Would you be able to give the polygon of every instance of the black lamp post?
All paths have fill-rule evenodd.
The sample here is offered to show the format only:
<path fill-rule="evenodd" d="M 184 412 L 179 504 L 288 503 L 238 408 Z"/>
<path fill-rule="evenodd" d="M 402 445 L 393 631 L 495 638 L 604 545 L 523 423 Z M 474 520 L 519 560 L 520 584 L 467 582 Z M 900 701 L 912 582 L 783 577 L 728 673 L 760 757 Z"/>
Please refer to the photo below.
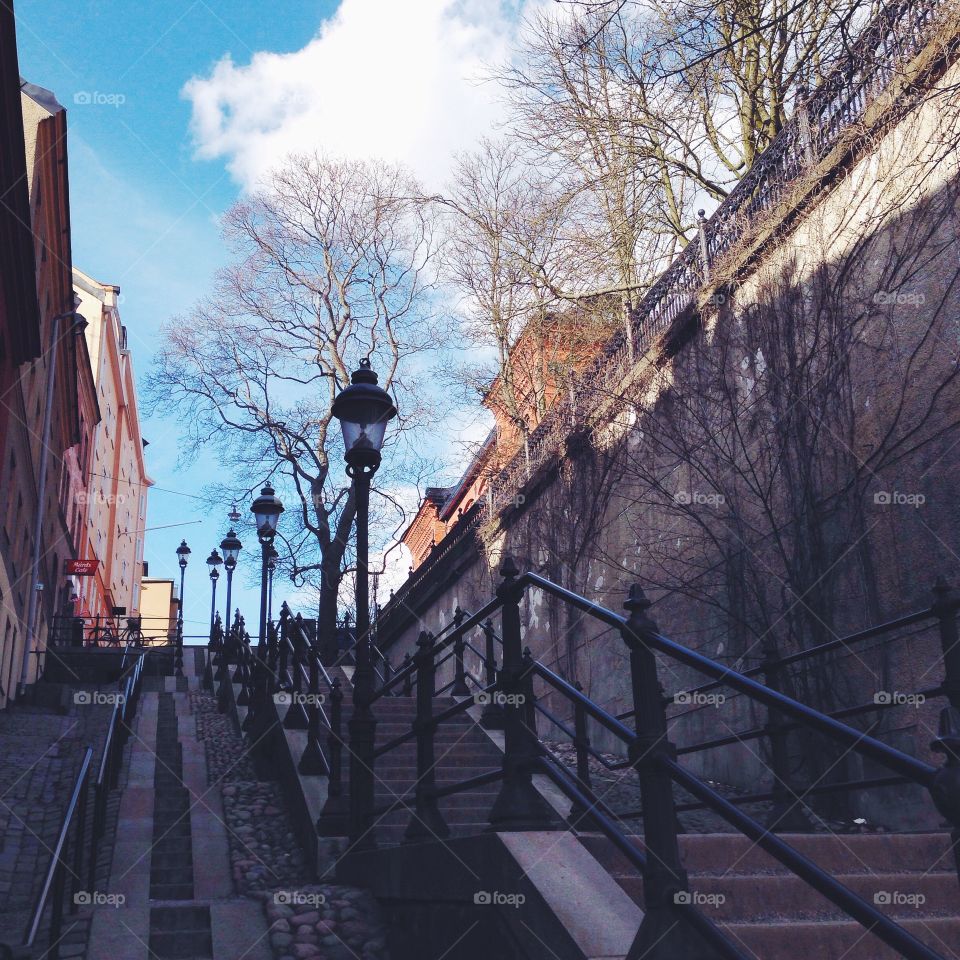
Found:
<path fill-rule="evenodd" d="M 180 581 L 180 592 L 178 610 L 175 661 L 175 676 L 179 678 L 183 677 L 183 658 L 182 654 L 183 642 L 183 618 L 184 584 L 185 572 L 191 551 L 184 539 L 176 551 L 181 574 Z"/>
<path fill-rule="evenodd" d="M 226 634 L 230 642 L 226 643 L 225 658 L 229 663 L 229 657 L 233 650 L 233 624 L 231 612 L 232 582 L 233 573 L 237 563 L 239 553 L 242 548 L 242 543 L 237 537 L 235 530 L 231 527 L 226 537 L 221 542 L 220 547 L 223 552 L 224 565 L 227 575 L 227 587 L 225 617 L 226 629 Z"/>
<path fill-rule="evenodd" d="M 267 605 L 267 620 L 268 626 L 272 621 L 272 601 L 273 581 L 276 564 L 279 555 L 275 548 L 271 546 L 270 554 L 267 561 L 268 582 Z"/>
<path fill-rule="evenodd" d="M 212 635 L 215 623 L 216 611 L 216 591 L 219 578 L 219 572 L 218 567 L 223 564 L 223 560 L 215 547 L 206 561 L 208 567 L 212 590 L 210 629 Z"/>
<path fill-rule="evenodd" d="M 268 567 L 271 555 L 274 551 L 273 543 L 280 514 L 284 511 L 284 506 L 268 482 L 261 490 L 261 495 L 255 499 L 250 508 L 255 517 L 259 542 L 261 546 L 262 565 L 261 576 L 261 595 L 259 629 L 258 653 L 263 659 L 267 647 L 268 591 L 268 580 L 270 575 Z"/>
<path fill-rule="evenodd" d="M 374 689 L 369 630 L 368 567 L 368 523 L 370 481 L 381 463 L 381 450 L 387 423 L 398 414 L 389 394 L 377 385 L 377 375 L 372 371 L 369 359 L 363 359 L 351 379 L 351 385 L 343 390 L 334 401 L 331 414 L 341 422 L 348 474 L 353 480 L 355 490 L 357 575 L 356 580 L 356 663 L 353 698 L 354 710 L 349 724 L 351 745 L 350 772 L 351 794 L 351 840 L 359 849 L 375 846 L 368 822 L 373 809 L 374 786 L 373 777 L 373 753 L 376 722 L 370 710 Z"/>

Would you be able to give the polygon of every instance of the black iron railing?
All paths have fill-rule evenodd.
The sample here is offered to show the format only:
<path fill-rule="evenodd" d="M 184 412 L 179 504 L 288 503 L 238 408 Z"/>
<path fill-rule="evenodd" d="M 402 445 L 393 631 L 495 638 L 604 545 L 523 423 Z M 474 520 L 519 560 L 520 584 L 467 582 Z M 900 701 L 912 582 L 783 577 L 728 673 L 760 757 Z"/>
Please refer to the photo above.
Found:
<path fill-rule="evenodd" d="M 57 616 L 52 619 L 49 646 L 54 647 L 125 647 L 128 643 L 136 646 L 145 645 L 175 644 L 178 636 L 177 625 L 167 617 L 145 617 L 139 616 L 123 617 L 103 616 L 89 617 Z"/>
<path fill-rule="evenodd" d="M 80 894 L 95 891 L 97 860 L 107 828 L 107 803 L 110 791 L 116 787 L 122 753 L 138 703 L 145 654 L 136 654 L 129 645 L 124 652 L 117 689 L 120 695 L 115 700 L 98 764 L 94 767 L 92 746 L 86 748 L 60 827 L 45 874 L 24 934 L 22 950 L 33 951 L 43 930 L 47 933 L 47 945 L 43 955 L 46 960 L 58 960 L 65 908 L 74 915 L 85 900 Z M 92 791 L 93 812 L 88 825 L 88 807 Z"/>
<path fill-rule="evenodd" d="M 436 803 L 438 798 L 500 780 L 504 783 L 491 815 L 491 827 L 499 830 L 550 829 L 556 819 L 533 786 L 534 773 L 547 774 L 571 800 L 570 825 L 600 830 L 643 871 L 646 914 L 637 940 L 638 950 L 654 944 L 678 926 L 685 932 L 669 933 L 652 956 L 678 956 L 695 949 L 690 937 L 706 943 L 714 956 L 742 957 L 736 946 L 686 902 L 687 879 L 679 854 L 673 782 L 746 835 L 842 911 L 910 960 L 935 960 L 939 955 L 778 837 L 770 826 L 761 824 L 682 766 L 668 736 L 667 702 L 661 693 L 657 655 L 697 670 L 710 681 L 736 691 L 797 726 L 822 735 L 890 770 L 894 782 L 914 783 L 928 790 L 938 811 L 952 823 L 955 855 L 960 849 L 960 712 L 952 704 L 942 709 L 941 732 L 934 745 L 948 760 L 939 769 L 741 673 L 664 637 L 648 614 L 650 604 L 639 587 L 631 589 L 623 616 L 530 572 L 522 576 L 508 559 L 497 596 L 472 615 L 460 610 L 437 638 L 421 632 L 417 654 L 376 694 L 375 699 L 402 688 L 416 693 L 418 711 L 412 728 L 359 759 L 370 769 L 405 742 L 417 741 L 417 785 L 413 792 L 377 808 L 372 795 L 350 790 L 350 803 L 359 806 L 351 819 L 370 834 L 377 816 L 404 807 L 412 812 L 406 838 L 444 837 L 448 831 Z M 581 690 L 523 651 L 519 603 L 528 590 L 539 590 L 620 632 L 630 652 L 633 729 L 589 699 Z M 476 702 L 496 709 L 483 719 L 504 729 L 505 750 L 502 770 L 437 789 L 433 780 L 433 736 L 442 723 L 470 708 Z M 614 821 L 618 819 L 592 790 L 588 758 L 596 755 L 586 735 L 588 718 L 622 742 L 630 760 L 616 766 L 635 768 L 640 780 L 646 854 L 636 850 Z M 956 601 L 940 584 L 937 608 L 943 631 L 946 680 L 936 692 L 956 691 Z M 575 773 L 548 755 L 535 732 L 538 711 L 571 737 L 578 751 Z M 535 702 L 534 680 L 547 684 L 566 702 L 575 720 L 573 728 Z M 484 697 L 465 697 L 439 713 L 432 712 L 436 693 L 457 687 L 464 680 Z M 454 679 L 435 692 L 436 668 L 453 657 Z M 483 666 L 487 680 L 478 678 L 463 667 L 464 651 L 470 650 Z M 475 648 L 466 635 L 477 628 L 485 633 L 485 649 Z M 502 641 L 493 630 L 491 617 L 500 616 Z M 893 623 L 918 622 L 913 615 Z M 799 805 L 802 793 L 789 798 Z M 879 627 L 861 634 L 878 635 Z"/>

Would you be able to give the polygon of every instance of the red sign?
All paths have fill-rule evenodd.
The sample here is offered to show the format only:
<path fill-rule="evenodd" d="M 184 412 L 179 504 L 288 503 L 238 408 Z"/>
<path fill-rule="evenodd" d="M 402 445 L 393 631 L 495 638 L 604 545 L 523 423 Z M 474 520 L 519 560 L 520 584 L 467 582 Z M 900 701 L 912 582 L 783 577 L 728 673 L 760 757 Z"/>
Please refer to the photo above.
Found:
<path fill-rule="evenodd" d="M 67 575 L 81 576 L 94 576 L 99 562 L 95 559 L 67 559 L 65 562 L 66 569 L 65 571 Z"/>

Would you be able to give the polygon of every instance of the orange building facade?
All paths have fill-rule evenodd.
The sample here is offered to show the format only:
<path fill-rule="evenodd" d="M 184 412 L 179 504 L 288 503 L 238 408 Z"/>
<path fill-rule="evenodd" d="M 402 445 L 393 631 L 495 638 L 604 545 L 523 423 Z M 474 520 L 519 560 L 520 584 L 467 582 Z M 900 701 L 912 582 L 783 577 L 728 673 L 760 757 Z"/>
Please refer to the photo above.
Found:
<path fill-rule="evenodd" d="M 482 402 L 494 417 L 494 426 L 457 483 L 450 487 L 428 487 L 416 514 L 400 540 L 410 552 L 412 571 L 420 566 L 466 511 L 487 495 L 488 482 L 522 447 L 526 438 L 536 427 L 574 375 L 592 359 L 609 334 L 609 327 L 597 312 L 572 308 L 561 315 L 550 315 L 543 323 L 527 326 L 512 349 L 506 366 L 493 381 Z"/>
<path fill-rule="evenodd" d="M 92 436 L 90 461 L 82 504 L 81 557 L 96 561 L 96 576 L 75 579 L 75 615 L 87 617 L 109 616 L 115 608 L 123 608 L 125 616 L 135 616 L 140 612 L 148 489 L 153 483 L 146 471 L 132 356 L 128 346 L 127 332 L 119 316 L 119 287 L 98 282 L 76 268 L 73 272 L 74 288 L 79 301 L 78 310 L 87 322 L 85 341 L 101 419 Z"/>

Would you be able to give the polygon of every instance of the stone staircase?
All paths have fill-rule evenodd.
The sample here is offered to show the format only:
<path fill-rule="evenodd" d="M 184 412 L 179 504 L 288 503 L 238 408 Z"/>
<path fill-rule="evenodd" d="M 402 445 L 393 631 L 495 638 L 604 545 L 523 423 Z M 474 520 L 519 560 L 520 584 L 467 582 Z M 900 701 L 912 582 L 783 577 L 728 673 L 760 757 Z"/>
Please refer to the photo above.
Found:
<path fill-rule="evenodd" d="M 503 755 L 486 733 L 467 714 L 461 714 L 440 725 L 434 737 L 435 773 L 436 786 L 440 787 L 500 769 Z M 453 836 L 467 836 L 486 830 L 491 807 L 499 789 L 499 782 L 438 799 L 438 807 Z M 417 782 L 416 741 L 411 740 L 376 759 L 375 806 L 381 807 L 412 792 Z M 377 723 L 375 745 L 379 747 L 410 730 L 416 713 L 415 697 L 383 697 L 373 705 Z M 410 810 L 400 809 L 376 818 L 376 839 L 381 846 L 400 843 L 411 817 Z M 434 699 L 434 712 L 438 713 L 453 705 L 456 701 L 448 696 Z M 345 732 L 352 712 L 345 700 L 343 713 Z"/>
<path fill-rule="evenodd" d="M 403 842 L 412 811 L 401 809 L 374 817 L 377 850 L 347 855 L 342 880 L 371 884 L 399 928 L 411 917 L 412 941 L 428 941 L 481 922 L 488 944 L 518 943 L 534 928 L 541 946 L 561 958 L 624 957 L 643 916 L 643 881 L 639 873 L 603 834 L 566 831 L 525 834 L 490 834 L 489 814 L 502 784 L 496 782 L 437 800 L 450 834 L 446 845 L 433 841 Z M 734 944 L 753 960 L 893 960 L 901 956 L 742 835 L 724 834 L 684 834 L 679 838 L 691 896 L 701 911 L 725 930 Z M 960 960 L 960 893 L 947 832 L 904 834 L 813 834 L 783 835 L 792 846 L 901 925 L 946 960 Z M 501 768 L 503 756 L 498 733 L 483 730 L 471 709 L 439 725 L 434 738 L 435 782 L 440 788 Z M 382 807 L 413 792 L 417 779 L 415 738 L 375 759 L 375 807 Z M 416 712 L 415 697 L 382 697 L 374 703 L 377 748 L 411 731 Z M 513 889 L 526 892 L 527 906 L 520 915 L 508 910 L 487 926 L 488 913 L 471 913 L 470 900 L 479 885 L 499 889 L 512 876 Z M 330 670 L 341 679 L 343 736 L 347 740 L 352 706 L 351 668 Z M 536 777 L 561 822 L 569 811 L 569 802 Z M 435 697 L 432 710 L 435 716 L 457 702 L 452 697 Z M 306 737 L 305 731 L 291 731 L 298 756 Z M 448 917 L 432 929 L 428 917 L 438 917 L 442 909 Z M 347 788 L 349 760 L 345 750 L 343 776 Z M 629 839 L 642 851 L 642 836 Z M 518 956 L 538 955 L 519 948 Z M 463 944 L 464 958 L 475 955 Z M 510 927 L 508 940 L 496 940 Z"/>
<path fill-rule="evenodd" d="M 681 856 L 689 875 L 689 889 L 703 912 L 726 930 L 735 944 L 756 960 L 796 960 L 799 956 L 827 960 L 892 960 L 900 956 L 857 923 L 844 916 L 831 903 L 745 837 L 738 834 L 680 835 Z M 781 837 L 948 960 L 960 957 L 960 894 L 947 832 L 909 834 L 788 834 Z M 637 871 L 606 837 L 599 834 L 582 834 L 579 839 L 639 907 L 643 905 L 643 882 Z M 644 849 L 641 837 L 630 837 L 639 850 Z"/>

